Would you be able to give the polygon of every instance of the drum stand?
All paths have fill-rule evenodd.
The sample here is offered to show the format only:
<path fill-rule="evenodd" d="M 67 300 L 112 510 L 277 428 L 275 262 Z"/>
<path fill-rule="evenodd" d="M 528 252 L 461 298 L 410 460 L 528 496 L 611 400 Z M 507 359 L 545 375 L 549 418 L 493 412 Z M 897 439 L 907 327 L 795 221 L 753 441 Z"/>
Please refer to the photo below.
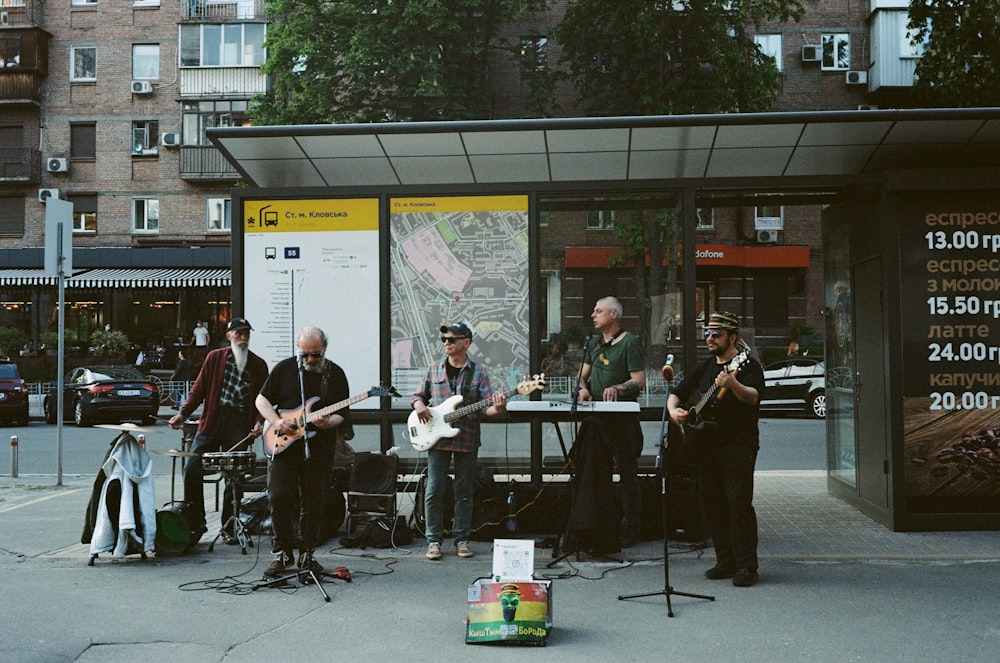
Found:
<path fill-rule="evenodd" d="M 218 533 L 208 547 L 208 552 L 213 552 L 215 543 L 222 537 L 227 535 L 226 529 L 231 525 L 234 537 L 239 544 L 243 555 L 247 555 L 247 547 L 253 547 L 253 542 L 245 524 L 240 518 L 240 486 L 243 470 L 239 469 L 230 469 L 222 471 L 226 486 L 226 490 L 232 494 L 233 512 L 229 519 L 223 524 Z"/>

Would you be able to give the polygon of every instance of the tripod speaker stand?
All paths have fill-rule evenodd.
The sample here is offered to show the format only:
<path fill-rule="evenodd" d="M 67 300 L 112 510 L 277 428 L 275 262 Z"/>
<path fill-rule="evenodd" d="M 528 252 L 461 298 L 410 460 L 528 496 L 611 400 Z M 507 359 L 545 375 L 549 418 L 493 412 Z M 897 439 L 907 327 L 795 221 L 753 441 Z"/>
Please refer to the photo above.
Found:
<path fill-rule="evenodd" d="M 667 462 L 669 446 L 667 421 L 668 413 L 667 404 L 670 393 L 670 380 L 673 376 L 673 370 L 670 364 L 671 355 L 668 359 L 663 371 L 666 382 L 666 391 L 661 426 L 660 442 L 656 462 L 656 468 L 660 478 L 662 507 L 663 551 L 664 588 L 660 591 L 619 596 L 618 600 L 627 600 L 637 598 L 653 596 L 665 596 L 668 617 L 674 617 L 671 601 L 671 596 L 682 596 L 714 601 L 714 596 L 675 591 L 670 583 L 669 566 L 669 545 L 670 521 L 670 504 L 668 488 L 668 473 Z"/>

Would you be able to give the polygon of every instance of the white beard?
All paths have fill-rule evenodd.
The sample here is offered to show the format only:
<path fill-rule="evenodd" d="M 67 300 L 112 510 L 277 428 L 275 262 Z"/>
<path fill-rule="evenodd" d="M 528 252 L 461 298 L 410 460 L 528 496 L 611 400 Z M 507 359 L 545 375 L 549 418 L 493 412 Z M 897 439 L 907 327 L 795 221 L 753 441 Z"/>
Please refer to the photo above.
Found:
<path fill-rule="evenodd" d="M 245 370 L 247 363 L 249 351 L 247 346 L 242 346 L 236 343 L 231 343 L 231 349 L 233 353 L 234 359 L 238 368 L 241 373 Z"/>

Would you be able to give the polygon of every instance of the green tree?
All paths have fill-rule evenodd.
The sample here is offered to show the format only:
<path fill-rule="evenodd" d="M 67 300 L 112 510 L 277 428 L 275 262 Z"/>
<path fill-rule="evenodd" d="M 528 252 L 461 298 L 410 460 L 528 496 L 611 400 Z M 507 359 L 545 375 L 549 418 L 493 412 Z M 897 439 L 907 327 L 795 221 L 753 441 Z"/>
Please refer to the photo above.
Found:
<path fill-rule="evenodd" d="M 805 12 L 799 0 L 615 0 L 579 0 L 570 3 L 554 34 L 562 49 L 562 72 L 572 80 L 589 113 L 612 116 L 766 111 L 775 99 L 780 81 L 774 60 L 760 51 L 752 36 L 764 21 L 795 21 Z"/>
<path fill-rule="evenodd" d="M 910 0 L 908 28 L 912 43 L 924 52 L 917 65 L 914 89 L 918 96 L 918 105 L 926 107 L 971 107 L 1000 105 L 1000 0 Z"/>
<path fill-rule="evenodd" d="M 799 0 L 615 0 L 578 0 L 568 5 L 564 18 L 556 28 L 555 36 L 562 49 L 560 68 L 552 76 L 571 79 L 587 112 L 596 115 L 617 116 L 768 111 L 779 90 L 780 78 L 774 60 L 759 49 L 753 37 L 765 21 L 796 22 L 805 12 Z M 658 339 L 651 338 L 653 297 L 676 288 L 678 259 L 675 251 L 681 236 L 681 209 L 677 201 L 664 207 L 660 204 L 616 216 L 615 233 L 622 246 L 610 265 L 632 265 L 637 299 L 642 304 L 641 325 L 648 346 Z"/>
<path fill-rule="evenodd" d="M 345 0 L 333 3 L 314 0 L 271 0 L 268 4 L 269 25 L 267 39 L 268 59 L 263 71 L 270 76 L 272 92 L 255 98 L 250 110 L 258 124 L 362 123 L 367 122 L 486 119 L 491 117 L 490 64 L 495 55 L 506 52 L 512 56 L 519 45 L 510 44 L 497 37 L 501 26 L 545 8 L 545 0 Z"/>

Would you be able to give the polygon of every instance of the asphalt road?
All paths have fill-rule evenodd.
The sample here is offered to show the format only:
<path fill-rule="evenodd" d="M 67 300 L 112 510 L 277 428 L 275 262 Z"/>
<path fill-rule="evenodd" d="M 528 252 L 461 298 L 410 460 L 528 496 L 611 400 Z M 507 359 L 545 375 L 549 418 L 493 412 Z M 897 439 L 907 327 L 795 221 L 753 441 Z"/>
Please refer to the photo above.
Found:
<path fill-rule="evenodd" d="M 761 419 L 761 449 L 757 464 L 757 470 L 825 470 L 825 421 L 788 416 Z M 18 436 L 17 470 L 19 475 L 58 475 L 59 459 L 56 426 L 33 420 L 27 427 L 6 426 L 0 429 L 0 439 L 9 451 L 0 451 L 0 475 L 9 476 L 13 457 L 9 450 L 11 436 Z M 114 431 L 98 427 L 80 428 L 70 424 L 63 427 L 62 475 L 95 475 L 110 443 L 118 434 Z M 518 442 L 509 441 L 508 426 L 490 425 L 484 429 L 484 446 L 493 449 L 509 448 L 512 455 L 527 456 L 527 444 L 517 434 Z M 181 448 L 181 432 L 172 430 L 164 424 L 158 424 L 152 429 L 160 432 L 146 434 L 146 443 L 149 450 Z M 657 422 L 644 422 L 645 454 L 655 456 L 661 425 Z M 157 455 L 154 474 L 169 474 L 171 470 L 170 457 Z M 374 439 L 367 441 L 362 433 L 352 444 L 356 450 L 374 449 L 378 446 Z M 545 454 L 559 454 L 558 442 L 546 441 Z"/>

